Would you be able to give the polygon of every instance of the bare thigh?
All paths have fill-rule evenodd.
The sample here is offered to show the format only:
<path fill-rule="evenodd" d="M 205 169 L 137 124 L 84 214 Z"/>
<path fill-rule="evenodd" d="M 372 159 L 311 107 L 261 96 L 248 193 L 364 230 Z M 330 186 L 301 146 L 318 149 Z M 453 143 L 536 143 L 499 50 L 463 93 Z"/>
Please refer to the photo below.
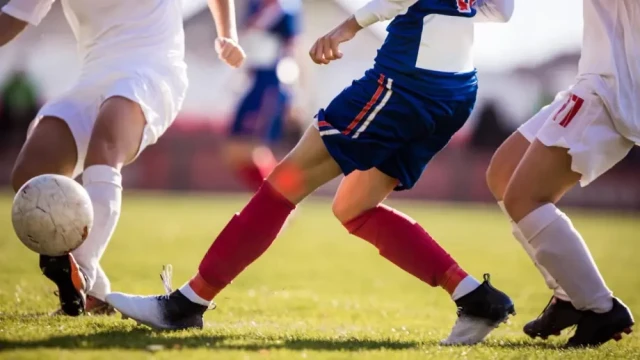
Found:
<path fill-rule="evenodd" d="M 268 177 L 267 180 L 274 188 L 294 204 L 297 204 L 319 187 L 340 175 L 342 172 L 338 165 L 328 152 L 324 144 L 318 131 L 315 127 L 310 126 L 305 133 L 296 146 L 276 167 Z"/>
<path fill-rule="evenodd" d="M 126 98 L 116 96 L 108 99 L 103 103 L 97 117 L 91 136 L 85 161 L 84 168 L 94 165 L 108 165 L 119 170 L 125 165 L 134 160 L 140 148 L 146 124 L 146 118 L 139 104 Z"/>
<path fill-rule="evenodd" d="M 516 131 L 505 140 L 496 151 L 493 156 L 487 170 L 486 177 L 487 184 L 489 188 L 496 200 L 503 200 L 507 186 L 518 165 L 523 158 L 530 145 L 530 143 L 520 132 Z"/>
<path fill-rule="evenodd" d="M 355 218 L 364 212 L 379 205 L 393 190 L 398 185 L 398 180 L 387 175 L 375 168 L 365 171 L 354 171 L 343 179 L 334 198 L 332 209 L 334 214 L 339 221 L 345 223 Z"/>
<path fill-rule="evenodd" d="M 15 192 L 27 181 L 36 176 L 47 174 L 57 174 L 72 177 L 77 161 L 78 156 L 76 143 L 71 131 L 64 120 L 54 117 L 43 117 L 32 129 L 30 135 L 23 146 L 14 165 L 12 176 L 12 186 Z"/>
<path fill-rule="evenodd" d="M 555 147 L 547 147 L 538 140 L 535 140 L 528 149 L 524 157 L 516 169 L 507 187 L 504 199 L 505 207 L 514 221 L 518 222 L 532 211 L 548 203 L 555 203 L 572 187 L 580 180 L 581 175 L 571 170 L 572 159 L 565 148 Z"/>

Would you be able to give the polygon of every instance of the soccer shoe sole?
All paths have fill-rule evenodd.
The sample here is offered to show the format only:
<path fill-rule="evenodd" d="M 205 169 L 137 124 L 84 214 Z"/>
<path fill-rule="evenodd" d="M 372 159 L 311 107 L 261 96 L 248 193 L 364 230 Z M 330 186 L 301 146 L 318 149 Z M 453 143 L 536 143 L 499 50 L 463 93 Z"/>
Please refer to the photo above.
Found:
<path fill-rule="evenodd" d="M 630 335 L 633 331 L 633 322 L 631 325 L 627 325 L 618 327 L 618 329 L 613 330 L 611 335 L 607 339 L 603 341 L 598 344 L 588 345 L 584 345 L 568 343 L 563 347 L 569 349 L 582 348 L 595 348 L 600 346 L 606 343 L 611 340 L 615 340 L 617 342 L 623 339 L 623 334 Z"/>
<path fill-rule="evenodd" d="M 477 344 L 481 342 L 492 332 L 496 329 L 502 324 L 507 323 L 511 317 L 516 315 L 515 307 L 516 306 L 512 305 L 506 309 L 506 316 L 502 319 L 496 322 L 487 325 L 487 330 L 486 334 L 479 339 L 475 341 L 466 341 L 452 342 L 447 339 L 440 341 L 440 346 L 464 346 L 473 345 Z"/>
<path fill-rule="evenodd" d="M 56 284 L 58 288 L 58 295 L 62 312 L 67 315 L 72 316 L 78 316 L 84 313 L 86 302 L 86 297 L 84 291 L 86 283 L 77 263 L 71 254 L 59 257 L 54 257 L 40 256 L 40 266 L 41 270 L 46 277 Z"/>

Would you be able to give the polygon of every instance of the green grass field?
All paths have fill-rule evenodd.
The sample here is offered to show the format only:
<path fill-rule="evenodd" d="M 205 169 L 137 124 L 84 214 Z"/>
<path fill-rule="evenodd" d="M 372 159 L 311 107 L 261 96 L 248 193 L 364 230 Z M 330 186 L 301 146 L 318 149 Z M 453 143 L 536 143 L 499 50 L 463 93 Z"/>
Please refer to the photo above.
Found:
<path fill-rule="evenodd" d="M 430 288 L 386 262 L 370 245 L 348 234 L 331 215 L 329 202 L 322 200 L 308 201 L 266 255 L 254 264 L 217 298 L 218 309 L 207 313 L 205 331 L 155 332 L 116 317 L 94 317 L 68 318 L 47 316 L 57 306 L 53 286 L 39 273 L 36 255 L 28 251 L 14 236 L 10 221 L 10 195 L 0 195 L 0 359 L 82 358 L 109 359 L 157 358 L 248 359 L 406 359 L 520 359 L 527 358 L 598 359 L 640 359 L 640 340 L 632 336 L 619 343 L 610 342 L 598 350 L 563 351 L 557 348 L 567 340 L 567 335 L 547 342 L 531 340 L 521 333 L 522 326 L 545 306 L 550 295 L 535 269 L 511 235 L 507 223 L 497 208 L 490 206 L 459 206 L 424 203 L 395 203 L 397 207 L 414 217 L 468 270 L 480 278 L 484 272 L 490 272 L 495 285 L 510 294 L 515 301 L 518 315 L 495 331 L 484 344 L 472 347 L 440 347 L 437 342 L 446 336 L 456 318 L 454 305 L 443 290 Z M 102 263 L 112 280 L 113 290 L 145 294 L 161 293 L 163 289 L 158 275 L 163 264 L 172 263 L 174 268 L 174 286 L 179 286 L 193 274 L 202 255 L 234 211 L 240 210 L 247 197 L 217 196 L 164 196 L 127 193 L 119 227 Z M 640 216 L 569 211 L 577 227 L 581 229 L 611 288 L 634 309 L 640 309 L 640 277 L 638 273 Z"/>

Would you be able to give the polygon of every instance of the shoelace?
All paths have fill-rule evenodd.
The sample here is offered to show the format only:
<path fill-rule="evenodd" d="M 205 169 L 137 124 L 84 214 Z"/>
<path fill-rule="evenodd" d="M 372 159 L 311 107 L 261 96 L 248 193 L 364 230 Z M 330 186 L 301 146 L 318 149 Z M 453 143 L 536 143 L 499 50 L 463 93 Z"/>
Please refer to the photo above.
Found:
<path fill-rule="evenodd" d="M 545 313 L 553 303 L 556 297 L 552 296 L 549 301 L 548 303 L 542 311 L 537 318 L 540 319 Z"/>
<path fill-rule="evenodd" d="M 549 308 L 549 307 L 553 305 L 555 298 L 556 300 L 555 296 L 552 296 L 549 301 L 548 303 L 542 311 L 537 318 L 537 319 L 541 319 Z M 577 323 L 576 325 L 572 325 L 572 326 L 568 328 L 568 333 L 573 333 L 574 335 L 577 328 Z"/>
<path fill-rule="evenodd" d="M 163 265 L 162 270 L 161 274 L 160 272 L 160 277 L 164 287 L 166 294 L 168 295 L 173 292 L 172 285 L 172 279 L 173 269 L 171 264 L 166 264 L 168 265 Z"/>
<path fill-rule="evenodd" d="M 160 273 L 160 277 L 163 284 L 165 291 L 165 295 L 158 296 L 158 298 L 163 297 L 168 297 L 173 291 L 172 284 L 173 268 L 171 264 L 167 264 L 162 266 L 162 272 Z M 216 308 L 216 304 L 212 301 L 207 310 L 213 310 Z"/>

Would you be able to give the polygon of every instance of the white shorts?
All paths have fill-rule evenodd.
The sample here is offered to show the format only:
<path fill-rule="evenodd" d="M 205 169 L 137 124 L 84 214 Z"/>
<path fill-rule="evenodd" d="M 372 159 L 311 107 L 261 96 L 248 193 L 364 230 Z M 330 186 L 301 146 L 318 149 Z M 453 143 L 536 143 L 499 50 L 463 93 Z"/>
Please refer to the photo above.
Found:
<path fill-rule="evenodd" d="M 621 135 L 616 129 L 609 113 L 603 101 L 587 81 L 580 81 L 567 91 L 559 93 L 551 104 L 543 108 L 517 130 L 531 143 L 536 138 L 546 146 L 567 148 L 569 154 L 572 158 L 572 170 L 582 175 L 580 182 L 581 186 L 585 186 L 606 172 L 625 157 L 634 145 L 634 142 Z"/>
<path fill-rule="evenodd" d="M 179 68 L 175 72 L 159 71 L 147 69 L 126 71 L 120 70 L 98 74 L 86 74 L 80 77 L 79 81 L 67 92 L 45 104 L 34 121 L 31 131 L 37 126 L 37 122 L 45 116 L 51 116 L 59 118 L 66 122 L 70 129 L 75 140 L 77 148 L 77 163 L 74 172 L 74 178 L 83 171 L 84 162 L 93 128 L 101 106 L 105 100 L 115 96 L 121 96 L 137 103 L 141 106 L 147 123 L 143 135 L 138 154 L 146 147 L 156 142 L 172 123 L 181 107 L 186 93 L 187 85 L 186 74 Z"/>

